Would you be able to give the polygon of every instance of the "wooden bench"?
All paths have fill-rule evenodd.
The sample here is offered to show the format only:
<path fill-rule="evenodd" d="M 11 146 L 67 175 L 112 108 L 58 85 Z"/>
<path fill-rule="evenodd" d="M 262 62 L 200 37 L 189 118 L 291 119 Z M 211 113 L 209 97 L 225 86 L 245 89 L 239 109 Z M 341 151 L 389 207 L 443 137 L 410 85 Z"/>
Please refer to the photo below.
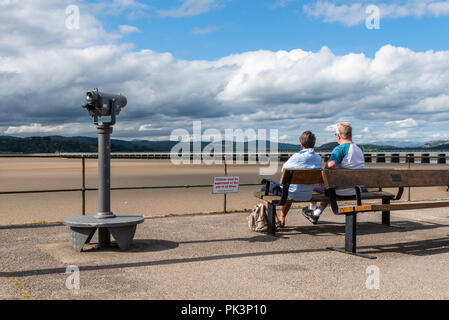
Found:
<path fill-rule="evenodd" d="M 382 224 L 390 227 L 390 211 L 395 210 L 406 210 L 445 207 L 449 207 L 449 201 L 439 202 L 404 203 L 396 204 L 390 204 L 391 200 L 400 200 L 405 187 L 420 187 L 443 186 L 449 189 L 449 170 L 415 170 L 373 169 L 351 170 L 343 169 L 333 170 L 289 169 L 284 171 L 280 182 L 283 186 L 282 196 L 269 195 L 267 191 L 254 193 L 257 198 L 267 201 L 268 205 L 268 234 L 275 235 L 275 226 L 276 206 L 284 205 L 287 201 L 296 202 L 288 199 L 288 189 L 290 184 L 325 184 L 326 194 L 313 194 L 309 201 L 319 202 L 324 199 L 328 200 L 334 214 L 346 216 L 345 229 L 345 249 L 333 248 L 329 249 L 360 256 L 367 258 L 375 258 L 375 257 L 357 253 L 356 246 L 356 239 L 357 213 L 382 211 Z M 355 196 L 343 197 L 336 194 L 336 189 L 348 189 L 355 188 Z M 357 204 L 340 208 L 337 202 L 355 200 Z M 382 204 L 363 204 L 362 200 L 377 200 L 381 200 Z M 396 195 L 381 190 L 384 188 L 399 188 Z M 361 192 L 361 186 L 368 188 L 370 192 Z M 266 185 L 266 190 L 269 190 L 269 181 L 263 180 Z M 372 191 L 371 188 L 375 188 L 379 191 Z"/>

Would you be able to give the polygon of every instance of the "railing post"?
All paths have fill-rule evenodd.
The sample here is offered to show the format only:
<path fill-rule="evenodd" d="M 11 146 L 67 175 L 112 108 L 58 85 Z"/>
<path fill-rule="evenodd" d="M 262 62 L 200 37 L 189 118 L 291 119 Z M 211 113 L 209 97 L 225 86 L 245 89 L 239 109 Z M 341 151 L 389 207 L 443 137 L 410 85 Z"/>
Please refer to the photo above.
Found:
<path fill-rule="evenodd" d="M 377 153 L 376 156 L 376 163 L 384 163 L 386 162 L 385 155 L 386 154 L 381 153 Z"/>
<path fill-rule="evenodd" d="M 411 164 L 411 159 L 410 155 L 407 155 L 408 169 L 410 170 L 411 167 L 410 162 Z M 411 187 L 408 187 L 408 201 L 411 201 Z"/>
<path fill-rule="evenodd" d="M 225 192 L 224 197 L 224 208 L 223 210 L 225 214 L 227 211 L 227 195 Z M 224 156 L 224 175 L 227 176 L 227 167 L 226 156 Z"/>
<path fill-rule="evenodd" d="M 364 154 L 365 162 L 370 163 L 372 162 L 372 155 L 370 154 Z"/>
<path fill-rule="evenodd" d="M 82 159 L 82 197 L 82 215 L 85 215 L 86 211 L 86 201 L 85 194 L 86 190 L 85 175 L 85 157 L 83 154 Z"/>
<path fill-rule="evenodd" d="M 400 155 L 396 153 L 392 154 L 391 153 L 390 163 L 400 163 Z"/>

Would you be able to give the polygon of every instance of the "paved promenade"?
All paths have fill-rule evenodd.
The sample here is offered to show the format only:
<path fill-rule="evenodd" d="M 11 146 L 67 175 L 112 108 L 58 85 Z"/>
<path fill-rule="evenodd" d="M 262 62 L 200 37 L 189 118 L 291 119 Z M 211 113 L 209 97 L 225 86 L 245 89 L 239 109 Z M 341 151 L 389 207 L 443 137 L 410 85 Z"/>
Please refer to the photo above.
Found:
<path fill-rule="evenodd" d="M 358 251 L 378 256 L 374 261 L 326 250 L 327 246 L 344 246 L 344 217 L 337 217 L 327 210 L 317 226 L 310 225 L 296 209 L 292 211 L 287 220 L 288 227 L 276 237 L 250 232 L 246 223 L 246 213 L 179 216 L 147 220 L 138 227 L 133 247 L 129 252 L 111 251 L 90 251 L 78 253 L 72 249 L 69 230 L 66 226 L 0 227 L 0 299 L 379 299 L 449 299 L 449 209 L 396 212 L 392 214 L 392 220 L 406 228 L 401 230 L 371 224 L 367 221 L 379 221 L 380 214 L 360 214 Z M 80 268 L 80 289 L 69 290 L 66 286 L 66 267 L 74 264 Z M 367 289 L 367 280 L 373 270 L 379 270 L 379 288 Z"/>

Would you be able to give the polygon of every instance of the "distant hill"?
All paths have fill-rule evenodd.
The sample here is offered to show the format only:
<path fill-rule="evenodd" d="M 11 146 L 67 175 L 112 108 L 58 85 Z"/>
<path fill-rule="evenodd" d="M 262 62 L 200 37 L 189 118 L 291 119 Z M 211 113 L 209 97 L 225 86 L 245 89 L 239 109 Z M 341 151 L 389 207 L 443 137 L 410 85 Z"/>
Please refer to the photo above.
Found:
<path fill-rule="evenodd" d="M 5 136 L 0 136 L 0 153 L 45 153 L 68 152 L 97 152 L 98 150 L 97 139 L 85 137 L 74 137 L 72 138 L 56 136 L 44 137 L 35 137 L 21 138 Z M 138 152 L 145 151 L 150 152 L 154 150 L 153 149 L 136 146 L 132 144 L 122 143 L 122 140 L 111 140 L 111 152 Z"/>
<path fill-rule="evenodd" d="M 404 148 L 415 148 L 419 147 L 423 145 L 423 142 L 409 142 L 389 140 L 385 140 L 383 141 L 377 141 L 371 142 L 368 144 L 383 146 L 390 146 Z"/>
<path fill-rule="evenodd" d="M 414 147 L 399 147 L 391 145 L 366 144 L 356 144 L 361 148 L 363 152 L 408 152 L 441 151 L 449 151 L 449 142 L 446 146 L 440 145 L 436 147 L 431 148 L 427 148 L 422 146 Z M 328 143 L 314 149 L 318 152 L 330 152 L 339 144 L 336 142 L 331 142 L 333 143 Z"/>
<path fill-rule="evenodd" d="M 336 142 L 330 142 L 332 143 L 327 143 L 322 145 L 318 147 L 315 147 L 315 151 L 318 152 L 328 152 L 333 150 L 339 144 Z"/>
<path fill-rule="evenodd" d="M 428 142 L 427 142 L 421 147 L 425 148 L 432 149 L 437 149 L 441 148 L 445 149 L 449 148 L 449 141 L 430 141 Z"/>
<path fill-rule="evenodd" d="M 97 138 L 78 136 L 69 137 L 59 136 L 34 137 L 22 138 L 9 136 L 0 136 L 0 153 L 44 153 L 67 152 L 97 152 L 98 148 L 97 146 L 98 142 Z M 179 142 L 177 141 L 159 141 L 137 140 L 128 141 L 116 139 L 111 139 L 111 148 L 112 152 L 170 152 L 173 147 Z M 299 147 L 298 145 L 278 143 L 278 151 L 288 152 L 297 151 Z M 245 142 L 243 146 L 243 151 L 247 152 L 249 143 Z M 202 141 L 201 150 L 211 143 Z M 269 151 L 270 144 L 266 141 L 266 150 Z M 237 143 L 233 142 L 233 149 L 236 150 Z M 193 143 L 190 143 L 190 149 L 193 153 Z M 258 143 L 255 144 L 258 148 Z"/>
<path fill-rule="evenodd" d="M 384 151 L 386 152 L 390 151 L 401 150 L 402 148 L 397 147 L 393 146 L 385 145 L 363 144 L 356 144 L 365 152 L 380 152 Z M 330 152 L 339 144 L 336 142 L 331 142 L 333 143 L 328 143 L 320 146 L 320 147 L 315 148 L 316 151 L 321 152 Z"/>
<path fill-rule="evenodd" d="M 70 137 L 58 136 L 32 137 L 22 138 L 10 136 L 0 136 L 0 153 L 45 153 L 68 152 L 97 152 L 97 138 L 78 136 Z M 112 152 L 170 152 L 173 147 L 179 142 L 176 141 L 159 141 L 137 140 L 128 141 L 117 139 L 111 139 L 111 148 Z M 421 146 L 413 147 L 400 147 L 392 145 L 368 144 L 358 144 L 364 152 L 406 152 L 411 151 L 422 152 L 427 151 L 432 152 L 445 151 L 449 151 L 449 141 L 430 141 Z M 299 150 L 299 145 L 284 143 L 278 143 L 278 152 L 294 152 Z M 330 142 L 314 148 L 318 152 L 330 152 L 337 146 L 337 142 Z M 204 142 L 200 145 L 202 151 L 210 142 Z M 248 142 L 244 143 L 243 151 L 247 153 L 248 147 Z M 265 145 L 266 150 L 269 151 L 270 145 L 266 140 Z M 232 149 L 236 150 L 236 144 L 234 141 Z M 190 143 L 190 148 L 193 152 L 193 143 Z M 256 146 L 259 147 L 259 141 Z M 224 148 L 224 141 L 222 147 Z"/>

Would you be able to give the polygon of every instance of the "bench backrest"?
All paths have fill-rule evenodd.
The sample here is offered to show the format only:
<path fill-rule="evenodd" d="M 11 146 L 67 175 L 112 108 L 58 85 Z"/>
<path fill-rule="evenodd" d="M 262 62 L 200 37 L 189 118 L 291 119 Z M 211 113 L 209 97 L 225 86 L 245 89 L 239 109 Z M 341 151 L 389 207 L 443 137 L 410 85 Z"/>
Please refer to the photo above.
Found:
<path fill-rule="evenodd" d="M 322 170 L 316 169 L 286 169 L 283 173 L 281 180 L 281 184 L 324 184 Z"/>
<path fill-rule="evenodd" d="M 352 188 L 359 185 L 369 188 L 384 187 L 382 188 L 393 187 L 419 187 L 442 186 L 449 186 L 449 170 L 410 170 L 388 169 L 359 169 L 355 170 L 341 169 L 335 169 L 333 170 L 322 170 L 324 182 L 326 188 L 337 188 L 335 189 Z"/>

